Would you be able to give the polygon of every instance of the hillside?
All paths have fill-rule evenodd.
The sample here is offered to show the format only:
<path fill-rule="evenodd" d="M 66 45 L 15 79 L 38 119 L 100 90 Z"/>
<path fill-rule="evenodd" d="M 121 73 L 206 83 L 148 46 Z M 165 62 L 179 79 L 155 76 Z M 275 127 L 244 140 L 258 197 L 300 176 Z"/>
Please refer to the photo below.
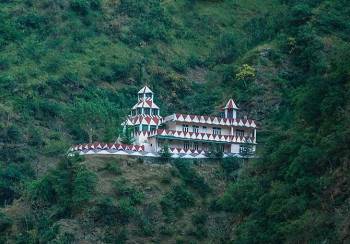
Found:
<path fill-rule="evenodd" d="M 100 243 L 148 243 L 177 243 L 186 241 L 216 242 L 221 242 L 228 238 L 232 238 L 229 231 L 232 219 L 224 213 L 215 210 L 216 195 L 223 193 L 233 172 L 228 166 L 236 162 L 226 160 L 224 165 L 217 161 L 208 162 L 198 161 L 194 164 L 188 161 L 178 161 L 174 164 L 159 164 L 159 160 L 151 159 L 145 161 L 140 158 L 101 156 L 88 156 L 83 160 L 71 160 L 68 167 L 66 162 L 55 170 L 48 173 L 46 177 L 33 182 L 26 198 L 4 209 L 7 218 L 12 220 L 12 227 L 6 233 L 9 241 L 35 241 L 59 243 L 75 242 Z M 44 224 L 51 220 L 49 216 L 56 217 L 60 216 L 58 221 L 52 223 L 49 229 Z M 21 232 L 23 222 L 34 228 L 26 232 Z M 65 172 L 70 173 L 74 182 L 71 186 Z M 68 187 L 72 187 L 73 196 L 70 203 L 70 193 Z M 88 184 L 90 188 L 85 188 L 83 184 Z M 25 203 L 29 200 L 31 207 Z"/>
<path fill-rule="evenodd" d="M 193 0 L 189 1 L 141 0 L 41 0 L 12 1 L 2 0 L 0 4 L 0 158 L 0 242 L 33 243 L 52 241 L 69 243 L 84 239 L 81 233 L 91 233 L 89 240 L 99 237 L 103 242 L 112 243 L 127 234 L 128 242 L 199 242 L 268 243 L 347 243 L 350 237 L 349 185 L 350 105 L 349 99 L 350 53 L 350 2 L 345 0 L 312 0 L 308 1 L 280 0 Z M 127 218 L 130 223 L 113 223 L 113 228 L 105 228 L 111 223 L 99 223 L 93 228 L 87 210 L 108 206 L 118 213 L 118 191 L 104 188 L 110 186 L 111 179 L 124 178 L 147 199 L 152 196 L 164 197 L 173 184 L 180 183 L 181 177 L 176 175 L 162 183 L 161 175 L 169 173 L 176 166 L 139 164 L 135 168 L 127 166 L 128 159 L 106 158 L 87 158 L 85 163 L 72 162 L 64 156 L 71 144 L 87 142 L 90 136 L 96 141 L 114 142 L 120 132 L 120 124 L 135 101 L 138 88 L 147 83 L 155 93 L 163 115 L 176 111 L 197 114 L 214 114 L 227 98 L 233 97 L 240 107 L 240 116 L 248 115 L 259 123 L 258 140 L 258 160 L 249 162 L 242 168 L 233 163 L 234 178 L 218 179 L 215 173 L 223 163 L 218 160 L 205 178 L 212 190 L 205 198 L 189 186 L 175 189 L 188 196 L 189 190 L 196 200 L 195 207 L 181 207 L 182 217 L 176 216 L 175 220 L 166 222 L 159 198 L 154 200 L 156 208 L 156 225 L 148 219 Z M 127 213 L 146 210 L 144 203 L 134 203 L 130 211 L 130 196 L 126 195 L 122 205 Z M 97 171 L 111 160 L 117 160 L 122 172 L 113 175 L 114 167 Z M 77 229 L 65 237 L 58 229 L 71 229 L 73 225 Z M 201 206 L 208 217 L 193 217 Z M 202 229 L 189 235 L 196 222 L 209 221 L 199 224 Z M 230 238 L 224 240 L 215 238 L 220 234 L 211 228 L 216 228 Z M 19 220 L 16 208 L 29 214 Z M 206 174 L 205 169 L 195 166 L 199 174 Z M 217 218 L 225 226 L 210 222 Z M 98 231 L 110 231 L 115 235 L 108 239 L 109 233 Z M 186 225 L 185 233 L 178 228 Z M 153 176 L 158 179 L 153 181 L 148 178 Z M 177 194 L 167 194 L 170 199 Z M 106 193 L 107 199 L 99 198 Z"/>

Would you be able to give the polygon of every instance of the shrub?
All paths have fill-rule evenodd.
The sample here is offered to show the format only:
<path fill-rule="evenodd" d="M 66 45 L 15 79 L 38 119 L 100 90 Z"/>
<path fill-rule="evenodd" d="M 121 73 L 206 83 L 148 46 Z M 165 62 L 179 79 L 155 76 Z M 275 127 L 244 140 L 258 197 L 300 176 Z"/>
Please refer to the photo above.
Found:
<path fill-rule="evenodd" d="M 113 199 L 109 197 L 104 197 L 97 200 L 96 206 L 92 209 L 91 213 L 93 214 L 93 218 L 97 221 L 99 221 L 103 223 L 103 224 L 110 225 L 114 224 L 116 219 L 118 218 L 118 207 L 113 203 Z"/>
<path fill-rule="evenodd" d="M 161 235 L 168 236 L 173 236 L 174 234 L 174 232 L 175 228 L 169 224 L 165 225 L 163 225 L 161 226 L 159 231 Z"/>
<path fill-rule="evenodd" d="M 207 153 L 206 154 L 207 157 L 213 159 L 219 159 L 223 158 L 223 153 L 219 146 L 217 146 L 211 145 Z"/>
<path fill-rule="evenodd" d="M 243 163 L 242 159 L 241 159 L 237 157 L 227 157 L 229 158 L 224 158 L 220 161 L 220 165 L 222 168 L 224 172 L 226 177 L 229 179 L 233 179 L 235 178 L 237 174 L 237 170 L 240 168 L 242 163 Z"/>
<path fill-rule="evenodd" d="M 169 148 L 168 144 L 164 144 L 164 145 L 161 149 L 160 153 L 159 153 L 162 160 L 164 160 L 166 162 L 170 159 L 172 155 L 169 149 Z"/>
<path fill-rule="evenodd" d="M 160 203 L 164 214 L 169 217 L 175 214 L 177 214 L 176 215 L 181 213 L 181 209 L 187 208 L 193 206 L 195 202 L 192 193 L 186 189 L 183 185 L 176 185 L 172 187 L 171 191 L 166 194 L 162 199 Z"/>
<path fill-rule="evenodd" d="M 175 165 L 179 172 L 180 176 L 186 184 L 197 190 L 201 196 L 206 196 L 211 190 L 209 186 L 205 181 L 203 177 L 199 175 L 189 163 L 189 162 L 180 159 L 175 161 Z"/>
<path fill-rule="evenodd" d="M 89 201 L 92 197 L 95 189 L 96 181 L 96 175 L 88 170 L 86 168 L 81 162 L 81 158 L 77 156 L 67 158 L 61 161 L 56 169 L 52 170 L 43 178 L 31 183 L 28 189 L 28 196 L 32 201 L 34 203 L 45 204 L 51 207 L 62 209 L 62 215 L 71 215 L 72 211 L 82 209 Z"/>
<path fill-rule="evenodd" d="M 154 226 L 151 222 L 146 216 L 142 215 L 141 215 L 138 220 L 138 224 L 141 229 L 143 235 L 146 236 L 152 236 L 154 232 Z"/>
<path fill-rule="evenodd" d="M 122 172 L 118 163 L 118 162 L 113 161 L 109 161 L 108 163 L 107 161 L 105 168 L 104 166 L 104 170 L 105 170 L 115 175 L 121 175 L 122 173 Z"/>
<path fill-rule="evenodd" d="M 11 142 L 13 143 L 20 142 L 22 137 L 22 133 L 18 127 L 15 125 L 11 125 L 7 130 L 6 136 L 5 139 L 6 142 Z"/>
<path fill-rule="evenodd" d="M 211 55 L 214 59 L 213 61 L 216 63 L 224 63 L 228 64 L 233 62 L 235 58 L 237 58 L 238 54 L 238 50 L 239 50 L 237 42 L 237 37 L 235 34 L 231 33 L 223 33 L 219 38 L 216 44 L 216 45 L 212 51 L 212 55 Z"/>
<path fill-rule="evenodd" d="M 143 193 L 139 191 L 135 188 L 133 186 L 127 185 L 124 179 L 113 182 L 115 183 L 114 184 L 114 188 L 118 196 L 124 197 L 124 198 L 128 199 L 133 206 L 137 205 L 137 204 L 141 203 L 144 197 Z"/>
<path fill-rule="evenodd" d="M 206 222 L 208 218 L 208 214 L 206 213 L 197 213 L 193 215 L 192 218 L 192 223 L 195 225 L 204 225 Z"/>
<path fill-rule="evenodd" d="M 88 13 L 90 6 L 89 0 L 72 0 L 70 5 L 71 5 L 72 10 L 79 14 L 84 15 L 86 15 Z"/>
<path fill-rule="evenodd" d="M 128 234 L 127 229 L 123 227 L 124 228 L 119 228 L 116 230 L 112 229 L 108 229 L 107 233 L 105 235 L 104 239 L 103 239 L 105 243 L 112 243 L 125 244 L 128 239 Z"/>
<path fill-rule="evenodd" d="M 134 209 L 134 204 L 128 199 L 124 199 L 126 198 L 122 199 L 118 202 L 119 217 L 122 223 L 126 223 L 130 221 L 128 220 L 135 215 L 136 211 L 135 207 Z"/>
<path fill-rule="evenodd" d="M 6 215 L 2 212 L 0 212 L 0 234 L 9 228 L 10 228 L 12 224 L 12 220 Z"/>

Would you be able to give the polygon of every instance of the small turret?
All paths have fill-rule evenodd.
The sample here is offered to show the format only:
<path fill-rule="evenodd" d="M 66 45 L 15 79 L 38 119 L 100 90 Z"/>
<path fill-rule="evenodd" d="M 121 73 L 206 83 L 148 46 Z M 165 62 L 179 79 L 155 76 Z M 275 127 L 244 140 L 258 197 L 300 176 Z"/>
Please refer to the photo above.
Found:
<path fill-rule="evenodd" d="M 227 118 L 236 119 L 237 117 L 237 112 L 238 108 L 233 100 L 234 99 L 229 99 L 229 100 L 225 106 L 224 109 L 224 117 Z"/>
<path fill-rule="evenodd" d="M 159 108 L 153 101 L 154 96 L 152 91 L 148 86 L 144 86 L 138 93 L 138 102 L 134 105 L 132 109 L 131 116 L 142 115 L 151 115 L 158 116 L 160 115 L 159 110 Z"/>
<path fill-rule="evenodd" d="M 143 88 L 139 90 L 138 95 L 138 99 L 139 101 L 148 99 L 153 101 L 153 93 L 151 89 L 147 86 L 144 86 Z"/>

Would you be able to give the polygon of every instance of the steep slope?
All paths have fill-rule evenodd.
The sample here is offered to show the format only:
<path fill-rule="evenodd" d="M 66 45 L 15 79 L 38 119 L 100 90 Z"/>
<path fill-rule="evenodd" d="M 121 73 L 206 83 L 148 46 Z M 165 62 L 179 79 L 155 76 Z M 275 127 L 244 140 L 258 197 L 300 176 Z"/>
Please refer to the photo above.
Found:
<path fill-rule="evenodd" d="M 17 222 L 1 213 L 0 231 L 7 233 L 19 233 L 10 228 L 20 228 L 22 235 L 10 237 L 26 243 L 27 238 L 51 240 L 58 238 L 55 226 L 62 220 L 62 225 L 69 226 L 69 221 L 88 220 L 87 215 L 81 215 L 79 207 L 90 203 L 92 193 L 89 188 L 97 179 L 83 168 L 75 168 L 60 162 L 57 171 L 52 172 L 70 144 L 88 141 L 89 135 L 95 140 L 113 141 L 118 134 L 118 125 L 133 104 L 138 87 L 147 82 L 153 88 L 164 115 L 173 111 L 211 114 L 228 97 L 234 97 L 240 106 L 241 116 L 246 114 L 258 120 L 261 129 L 258 134 L 260 159 L 249 164 L 230 180 L 228 189 L 223 195 L 211 193 L 210 197 L 218 197 L 211 206 L 215 211 L 209 217 L 221 214 L 232 223 L 232 228 L 219 227 L 234 243 L 340 243 L 349 241 L 349 99 L 349 60 L 350 6 L 347 0 L 277 1 L 230 1 L 84 0 L 44 1 L 29 0 L 25 1 L 1 1 L 0 6 L 0 53 L 0 204 L 8 209 L 15 208 L 18 200 L 41 221 L 31 222 L 27 219 Z M 58 186 L 68 183 L 71 175 L 79 175 L 76 185 L 82 188 L 83 196 L 73 187 L 61 192 L 68 196 L 68 202 L 55 193 L 46 199 L 36 199 L 35 193 L 53 193 L 61 188 L 53 189 L 43 183 L 50 182 Z M 101 206 L 109 206 L 119 214 L 116 202 L 117 196 L 102 201 Z M 29 200 L 43 204 L 44 213 L 29 204 Z M 160 237 L 157 232 L 153 238 L 174 241 L 175 237 Z M 178 233 L 179 241 L 194 238 Z M 65 240 L 83 239 L 79 236 L 67 235 Z M 79 223 L 75 224 L 78 229 L 88 230 Z M 134 230 L 136 224 L 132 224 L 124 230 Z M 122 229 L 117 237 L 123 239 L 125 235 Z M 168 200 L 178 195 L 169 193 Z M 28 198 L 28 193 L 34 194 L 34 199 Z M 216 238 L 212 236 L 203 240 L 208 241 Z M 173 226 L 166 221 L 165 228 Z M 97 183 L 106 176 L 100 175 Z M 40 232 L 47 229 L 53 233 Z"/>
<path fill-rule="evenodd" d="M 56 243 L 69 242 L 102 243 L 150 243 L 206 242 L 214 243 L 221 242 L 230 237 L 230 220 L 223 212 L 214 212 L 215 200 L 225 190 L 230 169 L 217 162 L 197 162 L 193 164 L 189 161 L 177 161 L 173 163 L 159 164 L 159 160 L 145 161 L 139 159 L 124 157 L 96 156 L 89 156 L 83 161 L 67 161 L 56 170 L 52 171 L 44 178 L 32 183 L 27 198 L 15 203 L 4 210 L 5 215 L 12 220 L 10 227 L 5 227 L 8 241 L 27 242 L 52 242 Z M 228 167 L 235 161 L 225 161 Z M 67 170 L 70 176 L 66 179 Z M 23 220 L 28 224 L 23 226 Z"/>
<path fill-rule="evenodd" d="M 251 47 L 272 37 L 275 31 L 266 29 L 274 21 L 273 16 L 278 14 L 286 7 L 277 1 L 234 1 L 153 1 L 66 0 L 62 1 L 46 0 L 31 0 L 27 1 L 4 1 L 0 3 L 0 15 L 3 21 L 0 26 L 0 45 L 1 49 L 0 68 L 0 157 L 4 186 L 0 202 L 9 203 L 22 194 L 17 190 L 22 180 L 38 176 L 57 163 L 58 155 L 62 156 L 71 144 L 87 142 L 90 136 L 96 141 L 114 142 L 119 133 L 120 123 L 135 101 L 138 88 L 148 82 L 156 94 L 156 98 L 163 115 L 175 111 L 182 112 L 212 114 L 229 97 L 234 96 L 244 110 L 253 111 L 252 118 L 256 117 L 252 89 L 235 83 L 233 79 L 242 55 Z M 8 177 L 13 170 L 16 177 Z M 265 16 L 270 22 L 265 24 Z"/>

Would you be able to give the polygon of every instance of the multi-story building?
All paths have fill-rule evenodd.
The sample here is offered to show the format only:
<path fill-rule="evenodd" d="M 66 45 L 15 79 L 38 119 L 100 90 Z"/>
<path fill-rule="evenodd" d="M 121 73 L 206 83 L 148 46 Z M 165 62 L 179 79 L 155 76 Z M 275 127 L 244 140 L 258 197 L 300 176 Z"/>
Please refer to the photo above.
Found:
<path fill-rule="evenodd" d="M 251 151 L 255 152 L 256 140 L 256 123 L 252 120 L 238 117 L 238 107 L 231 98 L 222 109 L 219 116 L 195 115 L 175 113 L 165 117 L 160 116 L 160 109 L 154 102 L 154 94 L 146 85 L 138 93 L 137 103 L 132 107 L 131 112 L 123 124 L 124 129 L 130 128 L 132 136 L 134 140 L 133 145 L 128 145 L 117 143 L 101 143 L 97 142 L 93 143 L 76 145 L 70 148 L 70 153 L 78 153 L 82 155 L 95 154 L 107 154 L 158 157 L 161 150 L 167 145 L 173 157 L 190 158 L 207 158 L 208 152 L 221 151 L 224 157 L 240 155 L 242 151 L 247 152 L 247 148 Z"/>
<path fill-rule="evenodd" d="M 138 101 L 132 108 L 131 113 L 123 124 L 126 127 L 132 128 L 132 135 L 134 138 L 134 144 L 143 147 L 144 151 L 155 155 L 167 144 L 174 157 L 190 155 L 193 157 L 200 156 L 205 157 L 206 153 L 214 148 L 221 151 L 227 156 L 239 154 L 246 145 L 251 145 L 252 150 L 255 151 L 256 139 L 256 125 L 253 119 L 239 118 L 238 113 L 238 107 L 231 98 L 222 109 L 220 116 L 193 115 L 176 113 L 165 117 L 161 117 L 159 108 L 154 102 L 154 95 L 150 88 L 145 85 L 138 93 Z"/>

